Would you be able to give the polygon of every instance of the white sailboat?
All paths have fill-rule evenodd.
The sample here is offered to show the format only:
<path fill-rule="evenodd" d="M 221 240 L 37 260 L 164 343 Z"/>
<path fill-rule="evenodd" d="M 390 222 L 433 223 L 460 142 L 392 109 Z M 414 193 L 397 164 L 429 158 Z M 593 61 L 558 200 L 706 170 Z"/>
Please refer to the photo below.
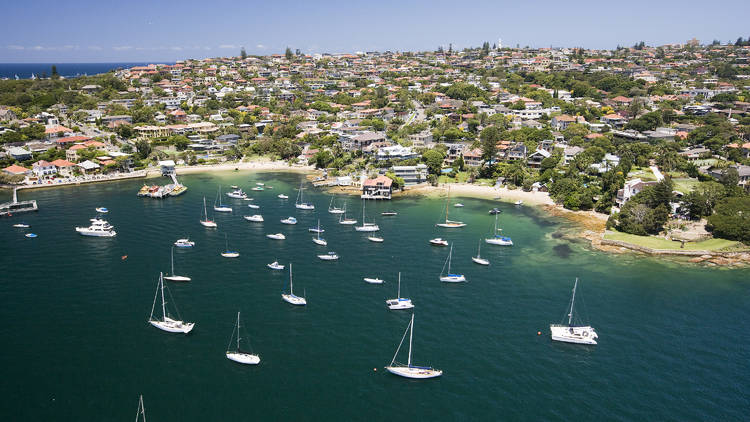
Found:
<path fill-rule="evenodd" d="M 240 312 L 238 312 L 236 325 L 234 329 L 226 352 L 226 356 L 228 359 L 238 363 L 257 365 L 260 361 L 260 357 L 255 354 L 243 352 L 240 347 Z M 230 348 L 233 342 L 235 331 L 237 334 L 236 349 L 233 350 Z"/>
<path fill-rule="evenodd" d="M 448 196 L 446 200 L 445 217 L 445 221 L 441 223 L 437 223 L 436 226 L 440 227 L 449 228 L 460 228 L 466 226 L 466 224 L 460 221 L 450 220 L 449 217 L 449 213 L 450 191 L 450 187 L 448 190 Z"/>
<path fill-rule="evenodd" d="M 312 240 L 315 244 L 323 246 L 327 246 L 327 241 L 320 236 L 323 231 L 323 230 L 320 229 L 320 220 L 318 220 L 318 224 L 316 232 L 317 236 L 312 238 Z"/>
<path fill-rule="evenodd" d="M 303 180 L 300 184 L 300 189 L 299 189 L 297 198 L 295 204 L 296 209 L 311 210 L 315 208 L 313 204 L 304 202 L 303 199 L 303 185 L 304 181 Z"/>
<path fill-rule="evenodd" d="M 290 304 L 298 306 L 302 306 L 306 305 L 306 298 L 294 295 L 293 290 L 292 269 L 292 265 L 290 262 L 290 294 L 282 294 L 282 299 Z"/>
<path fill-rule="evenodd" d="M 379 243 L 380 243 L 384 242 L 384 238 L 377 236 L 368 236 L 367 239 L 372 242 Z"/>
<path fill-rule="evenodd" d="M 574 326 L 573 321 L 575 297 L 578 283 L 578 278 L 576 278 L 571 298 L 569 311 L 567 315 L 568 319 L 567 324 L 551 324 L 550 328 L 552 340 L 572 343 L 596 345 L 598 336 L 595 330 L 590 326 Z"/>
<path fill-rule="evenodd" d="M 476 257 L 472 257 L 472 261 L 480 265 L 484 265 L 486 266 L 490 265 L 490 264 L 489 260 L 482 258 L 480 253 L 481 251 L 481 239 L 478 243 L 478 252 Z"/>
<path fill-rule="evenodd" d="M 228 245 L 228 239 L 226 233 L 225 235 L 225 243 L 226 247 L 224 252 L 221 253 L 221 256 L 227 258 L 235 258 L 240 256 L 239 252 L 229 250 Z"/>
<path fill-rule="evenodd" d="M 415 379 L 425 379 L 438 377 L 442 375 L 443 371 L 431 367 L 415 366 L 411 364 L 412 356 L 412 351 L 414 324 L 414 314 L 412 314 L 411 320 L 403 336 L 390 365 L 386 366 L 385 369 L 391 373 L 403 377 Z M 408 331 L 410 332 L 408 360 L 406 365 L 396 363 L 396 359 Z"/>
<path fill-rule="evenodd" d="M 177 319 L 173 319 L 169 317 L 166 308 L 166 303 L 164 295 L 163 273 L 160 273 L 159 281 L 152 306 L 151 314 L 148 321 L 153 326 L 167 332 L 188 334 L 194 327 L 195 323 L 184 322 L 184 321 Z M 162 311 L 162 319 L 154 319 L 154 313 L 156 300 L 159 295 L 161 291 Z M 178 319 L 179 317 L 179 311 L 178 313 Z"/>
<path fill-rule="evenodd" d="M 333 196 L 329 205 L 328 212 L 331 214 L 342 214 L 344 213 L 344 209 L 333 206 L 334 198 Z"/>
<path fill-rule="evenodd" d="M 398 285 L 397 298 L 385 300 L 387 305 L 391 310 L 396 310 L 409 309 L 415 307 L 410 298 L 401 298 L 400 291 L 401 275 L 399 271 L 398 276 Z"/>
<path fill-rule="evenodd" d="M 191 278 L 186 276 L 175 275 L 174 266 L 174 248 L 172 248 L 171 251 L 171 272 L 169 276 L 164 276 L 163 278 L 167 280 L 174 281 L 184 282 L 191 281 Z"/>
<path fill-rule="evenodd" d="M 320 221 L 318 218 L 318 221 L 317 226 L 313 227 L 311 227 L 307 230 L 310 232 L 317 233 L 322 233 L 326 231 L 320 227 Z"/>
<path fill-rule="evenodd" d="M 452 244 L 451 244 L 448 257 L 444 264 L 443 269 L 439 278 L 443 282 L 464 282 L 467 280 L 463 274 L 455 274 L 451 273 L 452 250 L 453 248 Z M 447 274 L 443 276 L 445 269 L 447 264 Z"/>
<path fill-rule="evenodd" d="M 497 228 L 498 217 L 499 213 L 495 213 L 495 220 L 494 229 L 491 237 L 485 238 L 485 242 L 489 244 L 499 245 L 504 246 L 513 246 L 512 238 L 506 236 L 502 236 L 498 234 L 498 230 L 502 230 Z"/>
<path fill-rule="evenodd" d="M 366 202 L 364 199 L 362 202 L 363 206 L 362 217 L 362 226 L 355 226 L 355 230 L 361 232 L 374 232 L 380 230 L 378 225 L 374 223 L 367 223 L 366 221 L 365 206 Z"/>
<path fill-rule="evenodd" d="M 346 203 L 344 207 L 344 212 L 340 215 L 339 220 L 339 224 L 344 225 L 353 225 L 357 223 L 357 220 L 353 219 L 347 218 L 346 213 Z"/>
<path fill-rule="evenodd" d="M 205 196 L 203 199 L 204 207 L 202 218 L 199 222 L 205 227 L 212 228 L 216 228 L 217 226 L 216 222 L 208 219 Z"/>
<path fill-rule="evenodd" d="M 232 208 L 221 203 L 221 189 L 219 185 L 219 191 L 218 191 L 216 200 L 214 204 L 214 211 L 219 212 L 232 212 Z"/>

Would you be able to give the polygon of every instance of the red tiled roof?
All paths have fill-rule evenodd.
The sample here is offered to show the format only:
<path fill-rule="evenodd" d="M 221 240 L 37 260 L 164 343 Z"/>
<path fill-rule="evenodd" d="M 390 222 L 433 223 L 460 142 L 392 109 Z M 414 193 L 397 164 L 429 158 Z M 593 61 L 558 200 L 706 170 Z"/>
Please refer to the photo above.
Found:
<path fill-rule="evenodd" d="M 55 141 L 59 144 L 70 143 L 86 141 L 90 139 L 92 139 L 86 136 L 76 135 L 78 136 L 71 136 L 58 139 Z"/>
<path fill-rule="evenodd" d="M 380 184 L 381 184 L 385 187 L 390 187 L 392 184 L 392 179 L 382 175 L 379 175 L 379 176 L 373 179 L 368 179 L 364 182 L 364 186 L 376 186 Z"/>
<path fill-rule="evenodd" d="M 70 167 L 75 166 L 75 164 L 66 160 L 61 159 L 57 159 L 50 163 L 53 165 L 57 167 Z"/>
<path fill-rule="evenodd" d="M 5 172 L 13 174 L 24 174 L 28 172 L 30 170 L 24 167 L 20 166 L 14 164 L 10 166 L 3 169 Z"/>

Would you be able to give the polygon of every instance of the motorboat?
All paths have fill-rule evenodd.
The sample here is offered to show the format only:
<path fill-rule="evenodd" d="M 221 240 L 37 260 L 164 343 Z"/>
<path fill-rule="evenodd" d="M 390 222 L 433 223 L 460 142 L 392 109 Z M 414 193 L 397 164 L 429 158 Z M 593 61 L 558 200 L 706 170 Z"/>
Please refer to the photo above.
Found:
<path fill-rule="evenodd" d="M 243 218 L 249 221 L 256 222 L 263 222 L 264 220 L 265 219 L 261 216 L 263 215 L 255 214 L 257 215 L 244 216 Z"/>
<path fill-rule="evenodd" d="M 227 196 L 231 198 L 238 199 L 243 199 L 247 198 L 247 194 L 241 189 L 237 188 L 235 188 L 235 190 L 231 192 L 226 193 Z"/>
<path fill-rule="evenodd" d="M 523 201 L 522 200 L 518 200 L 513 203 L 517 206 L 519 206 L 523 205 Z"/>
<path fill-rule="evenodd" d="M 38 237 L 38 235 L 34 233 L 29 233 L 25 234 L 25 237 L 30 238 L 34 238 Z"/>
<path fill-rule="evenodd" d="M 267 234 L 266 237 L 272 239 L 278 240 L 282 240 L 286 239 L 285 235 L 281 233 L 277 233 L 275 234 Z"/>
<path fill-rule="evenodd" d="M 252 209 L 258 209 L 261 207 L 258 205 L 252 204 L 248 204 L 248 207 Z"/>
<path fill-rule="evenodd" d="M 105 220 L 97 218 L 92 218 L 94 219 L 90 219 L 91 225 L 88 227 L 76 227 L 75 230 L 80 234 L 84 236 L 101 237 L 112 237 L 116 236 L 116 232 L 113 227 Z"/>
<path fill-rule="evenodd" d="M 181 248 L 190 248 L 194 246 L 195 242 L 194 241 L 190 241 L 187 237 L 183 239 L 178 239 L 178 240 L 174 242 L 174 246 Z"/>
<path fill-rule="evenodd" d="M 297 220 L 295 217 L 291 217 L 291 216 L 289 217 L 281 220 L 279 221 L 283 224 L 291 225 L 295 225 L 297 224 Z"/>
<path fill-rule="evenodd" d="M 107 213 L 110 211 L 105 207 L 97 207 L 95 210 L 99 213 L 105 214 L 103 213 Z"/>
<path fill-rule="evenodd" d="M 284 265 L 281 264 L 277 261 L 272 262 L 274 263 L 267 264 L 267 267 L 274 270 L 282 270 L 284 269 Z"/>
<path fill-rule="evenodd" d="M 496 207 L 488 211 L 490 215 L 495 215 L 501 213 L 502 211 L 498 208 Z"/>
<path fill-rule="evenodd" d="M 251 190 L 256 191 L 262 191 L 265 189 L 262 187 L 257 186 L 252 188 L 251 189 Z"/>
<path fill-rule="evenodd" d="M 384 240 L 384 238 L 376 236 L 368 236 L 367 239 L 372 242 L 378 243 L 382 243 Z"/>
<path fill-rule="evenodd" d="M 429 243 L 434 246 L 448 246 L 448 244 L 447 240 L 440 238 L 429 239 Z"/>
<path fill-rule="evenodd" d="M 461 203 L 457 203 L 453 205 L 455 206 L 453 207 L 460 208 L 464 207 L 464 204 Z"/>
<path fill-rule="evenodd" d="M 280 199 L 286 199 L 290 198 L 286 195 L 284 194 L 280 194 L 276 196 Z"/>
<path fill-rule="evenodd" d="M 18 228 L 30 228 L 30 225 L 25 223 L 18 223 L 16 224 L 15 224 L 11 227 Z"/>
<path fill-rule="evenodd" d="M 368 283 L 371 284 L 383 284 L 384 282 L 385 281 L 379 278 L 375 278 L 365 277 L 363 280 Z"/>
<path fill-rule="evenodd" d="M 383 211 L 385 212 L 381 212 L 381 216 L 396 216 L 398 213 L 394 211 Z"/>
<path fill-rule="evenodd" d="M 318 258 L 322 260 L 328 261 L 337 260 L 339 259 L 339 256 L 334 252 L 328 252 L 327 254 L 317 255 Z"/>

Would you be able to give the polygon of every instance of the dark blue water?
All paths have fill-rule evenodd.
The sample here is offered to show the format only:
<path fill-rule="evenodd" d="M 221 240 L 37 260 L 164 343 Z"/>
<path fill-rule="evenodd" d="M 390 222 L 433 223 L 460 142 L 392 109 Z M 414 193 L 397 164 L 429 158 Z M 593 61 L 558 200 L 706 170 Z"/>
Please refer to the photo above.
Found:
<path fill-rule="evenodd" d="M 451 217 L 469 223 L 463 230 L 438 229 L 433 225 L 443 217 L 445 201 L 415 198 L 368 203 L 368 215 L 380 225 L 384 243 L 375 245 L 325 211 L 331 197 L 310 187 L 306 192 L 316 211 L 298 211 L 293 206 L 299 174 L 228 172 L 179 177 L 190 188 L 183 196 L 161 200 L 136 198 L 140 180 L 21 193 L 21 199 L 37 198 L 40 212 L 0 220 L 0 369 L 0 416 L 12 421 L 132 420 L 141 393 L 150 420 L 343 420 L 742 421 L 750 415 L 750 271 L 713 269 L 629 255 L 608 255 L 554 237 L 562 224 L 530 208 L 461 197 L 465 207 L 451 211 Z M 182 317 L 197 324 L 190 336 L 164 333 L 147 324 L 159 271 L 169 271 L 170 243 L 188 234 L 197 247 L 174 252 L 177 271 L 193 278 L 188 284 L 167 283 Z M 402 271 L 402 292 L 415 301 L 414 363 L 443 369 L 443 378 L 412 382 L 385 372 L 412 313 L 389 311 L 383 302 L 396 294 L 396 272 Z M 599 345 L 591 347 L 551 342 L 548 326 L 563 319 L 575 276 L 579 278 L 578 310 L 599 332 Z M 211 205 L 218 185 L 241 185 L 262 208 L 251 211 L 244 201 L 224 199 L 236 212 L 216 215 L 218 230 L 205 229 L 198 223 L 204 194 Z M 261 364 L 256 367 L 239 366 L 224 357 L 238 309 Z M 492 261 L 489 268 L 471 263 L 479 239 L 488 234 L 494 220 L 486 210 L 499 205 L 503 233 L 513 238 L 515 247 L 482 246 L 482 256 Z M 119 235 L 113 239 L 82 238 L 72 228 L 87 223 L 97 206 L 106 206 Z M 438 280 L 448 249 L 429 246 L 428 239 L 440 235 L 454 243 L 453 271 L 466 274 L 468 284 L 448 285 Z M 264 266 L 276 260 L 294 263 L 295 293 L 307 296 L 308 307 L 294 308 L 279 297 L 288 282 L 286 272 L 273 272 Z M 320 218 L 329 247 L 315 246 L 308 230 Z M 337 197 L 339 207 L 346 201 L 352 217 L 361 219 L 360 201 L 352 197 Z M 11 224 L 24 219 L 40 237 L 30 240 Z M 221 258 L 225 232 L 239 259 Z M 321 262 L 315 255 L 332 249 L 342 257 L 338 262 Z M 241 216 L 260 212 L 267 220 L 262 224 L 246 222 Z M 278 220 L 291 215 L 300 219 L 297 226 L 283 226 Z M 249 190 L 258 181 L 275 187 L 262 193 Z M 384 286 L 364 284 L 365 276 L 385 278 Z M 268 240 L 265 233 L 285 232 L 285 241 Z M 387 208 L 400 212 L 397 217 L 380 217 Z M 291 197 L 286 202 L 275 197 L 282 191 Z M 407 360 L 404 348 L 398 361 Z"/>
<path fill-rule="evenodd" d="M 17 76 L 21 79 L 31 78 L 32 74 L 38 77 L 44 74 L 51 76 L 51 67 L 55 65 L 59 74 L 64 77 L 71 77 L 89 75 L 89 76 L 108 72 L 112 70 L 137 66 L 143 66 L 153 62 L 116 62 L 112 63 L 0 63 L 0 78 L 7 78 L 12 79 Z"/>

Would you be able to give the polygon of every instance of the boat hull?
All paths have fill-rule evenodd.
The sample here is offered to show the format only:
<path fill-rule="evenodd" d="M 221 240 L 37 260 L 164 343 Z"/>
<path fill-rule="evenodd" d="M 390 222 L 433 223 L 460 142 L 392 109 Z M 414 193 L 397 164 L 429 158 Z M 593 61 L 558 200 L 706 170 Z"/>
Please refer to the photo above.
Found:
<path fill-rule="evenodd" d="M 507 238 L 488 238 L 484 241 L 488 244 L 498 245 L 503 246 L 513 246 L 513 243 L 511 239 Z"/>
<path fill-rule="evenodd" d="M 465 276 L 463 275 L 449 275 L 447 276 L 441 276 L 440 279 L 441 282 L 452 283 L 465 282 L 466 280 Z"/>
<path fill-rule="evenodd" d="M 376 232 L 380 230 L 378 225 L 365 225 L 363 226 L 359 226 L 355 227 L 355 230 L 359 232 Z"/>
<path fill-rule="evenodd" d="M 201 220 L 200 222 L 204 227 L 211 228 L 216 228 L 218 224 L 212 221 L 205 221 Z"/>
<path fill-rule="evenodd" d="M 160 330 L 172 333 L 182 333 L 187 334 L 191 332 L 194 327 L 195 323 L 188 323 L 181 321 L 177 321 L 166 317 L 164 321 L 154 320 L 150 320 L 149 323 Z"/>
<path fill-rule="evenodd" d="M 573 327 L 562 325 L 556 325 L 550 325 L 551 339 L 556 341 L 579 344 L 583 344 L 596 345 L 598 336 L 593 328 L 589 326 L 579 327 Z"/>
<path fill-rule="evenodd" d="M 294 295 L 286 294 L 282 294 L 282 299 L 287 302 L 293 305 L 298 306 L 302 306 L 306 305 L 306 301 L 305 298 L 298 297 Z"/>
<path fill-rule="evenodd" d="M 410 299 L 390 299 L 385 302 L 390 310 L 402 310 L 414 308 L 414 304 L 412 303 Z"/>
<path fill-rule="evenodd" d="M 259 356 L 245 353 L 237 352 L 226 352 L 226 356 L 228 359 L 238 363 L 245 364 L 256 365 L 260 363 L 260 359 Z"/>
<path fill-rule="evenodd" d="M 98 237 L 116 237 L 116 231 L 92 231 L 87 228 L 80 227 L 76 227 L 76 231 L 83 236 Z"/>
<path fill-rule="evenodd" d="M 219 212 L 231 212 L 233 211 L 231 207 L 213 207 L 214 211 Z"/>
<path fill-rule="evenodd" d="M 313 238 L 312 237 L 312 241 L 318 245 L 325 246 L 327 246 L 327 241 L 323 239 Z"/>
<path fill-rule="evenodd" d="M 432 368 L 408 367 L 396 366 L 388 366 L 384 368 L 392 374 L 407 378 L 416 379 L 426 379 L 439 377 L 443 374 L 442 370 L 439 370 Z"/>
<path fill-rule="evenodd" d="M 244 219 L 248 220 L 246 221 L 257 222 L 263 222 L 264 220 L 262 216 L 260 215 L 254 215 L 250 216 L 244 216 Z"/>
<path fill-rule="evenodd" d="M 476 257 L 472 257 L 472 261 L 480 265 L 484 265 L 485 266 L 490 265 L 490 263 L 488 260 L 481 258 Z"/>
<path fill-rule="evenodd" d="M 385 242 L 384 241 L 384 239 L 379 237 L 375 237 L 371 236 L 372 237 L 368 237 L 368 240 L 372 242 L 379 243 Z"/>
<path fill-rule="evenodd" d="M 461 228 L 466 226 L 466 224 L 464 223 L 439 223 L 435 226 L 446 228 Z"/>
<path fill-rule="evenodd" d="M 370 284 L 383 284 L 384 282 L 384 280 L 377 278 L 364 278 L 364 281 Z"/>
<path fill-rule="evenodd" d="M 171 276 L 164 276 L 163 278 L 166 280 L 180 282 L 186 282 L 191 281 L 190 277 L 175 275 Z"/>
<path fill-rule="evenodd" d="M 284 240 L 285 238 L 286 237 L 282 234 L 270 234 L 266 235 L 267 238 L 277 240 Z"/>
<path fill-rule="evenodd" d="M 237 252 L 225 252 L 221 253 L 221 256 L 227 258 L 234 258 L 239 257 L 240 254 Z"/>
<path fill-rule="evenodd" d="M 310 204 L 295 204 L 296 209 L 311 210 L 315 209 L 314 205 Z"/>

